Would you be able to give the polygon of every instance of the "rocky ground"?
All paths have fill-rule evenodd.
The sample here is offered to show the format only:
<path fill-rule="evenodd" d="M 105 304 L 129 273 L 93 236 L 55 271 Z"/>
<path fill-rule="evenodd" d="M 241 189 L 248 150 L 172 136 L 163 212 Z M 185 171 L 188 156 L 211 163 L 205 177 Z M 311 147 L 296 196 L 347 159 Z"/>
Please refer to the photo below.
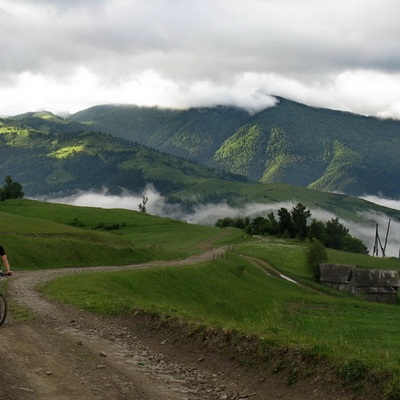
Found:
<path fill-rule="evenodd" d="M 346 400 L 358 398 L 335 384 L 327 375 L 312 376 L 290 385 L 285 374 L 277 373 L 272 362 L 260 368 L 240 363 L 237 358 L 222 351 L 217 341 L 203 335 L 201 339 L 185 333 L 178 325 L 162 323 L 155 318 L 139 314 L 122 318 L 102 318 L 68 306 L 52 303 L 41 297 L 34 288 L 38 283 L 48 281 L 64 274 L 80 274 L 81 268 L 56 270 L 16 272 L 9 282 L 10 311 L 5 323 L 0 329 L 0 400 L 57 400 L 78 399 L 82 400 L 127 399 L 193 400 L 197 399 L 212 400 L 264 399 L 303 400 L 317 399 L 332 400 Z M 191 263 L 213 257 L 216 253 L 212 252 L 177 263 L 157 263 L 125 267 L 92 267 L 90 271 L 132 268 L 149 268 L 154 266 Z M 13 317 L 13 311 L 21 307 L 29 312 L 31 316 L 23 320 Z"/>

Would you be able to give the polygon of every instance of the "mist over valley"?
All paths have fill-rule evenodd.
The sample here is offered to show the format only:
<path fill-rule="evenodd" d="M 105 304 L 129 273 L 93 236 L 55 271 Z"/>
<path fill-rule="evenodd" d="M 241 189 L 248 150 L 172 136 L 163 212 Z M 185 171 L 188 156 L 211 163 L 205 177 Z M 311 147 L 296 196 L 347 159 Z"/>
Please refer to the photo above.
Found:
<path fill-rule="evenodd" d="M 193 224 L 212 226 L 220 219 L 227 217 L 236 218 L 250 217 L 252 219 L 258 216 L 266 217 L 271 212 L 276 213 L 282 207 L 292 209 L 299 201 L 295 199 L 273 203 L 262 203 L 250 202 L 242 206 L 230 206 L 226 202 L 212 203 L 201 203 L 195 204 L 191 212 L 186 211 L 180 204 L 169 204 L 167 199 L 155 190 L 150 184 L 141 194 L 135 194 L 127 192 L 120 195 L 109 195 L 105 189 L 98 192 L 79 192 L 70 196 L 53 198 L 49 197 L 39 197 L 37 200 L 77 206 L 86 206 L 113 209 L 118 208 L 139 211 L 139 205 L 145 196 L 148 200 L 146 206 L 148 214 L 175 219 Z M 312 218 L 325 222 L 333 218 L 337 218 L 348 228 L 351 235 L 362 240 L 369 249 L 369 254 L 373 256 L 373 250 L 375 239 L 376 225 L 378 225 L 379 235 L 384 242 L 390 219 L 390 224 L 387 241 L 386 252 L 386 257 L 399 257 L 400 247 L 400 222 L 382 211 L 373 210 L 373 202 L 386 207 L 400 210 L 400 201 L 374 197 L 365 199 L 371 202 L 371 208 L 355 214 L 359 219 L 358 223 L 353 219 L 346 219 L 323 208 L 311 207 Z M 378 255 L 382 256 L 380 247 Z"/>

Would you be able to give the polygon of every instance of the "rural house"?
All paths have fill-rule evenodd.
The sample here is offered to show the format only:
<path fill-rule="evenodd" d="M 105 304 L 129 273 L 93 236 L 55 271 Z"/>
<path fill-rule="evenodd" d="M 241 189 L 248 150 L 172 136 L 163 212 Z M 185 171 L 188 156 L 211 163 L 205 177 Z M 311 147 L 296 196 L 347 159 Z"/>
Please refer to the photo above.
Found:
<path fill-rule="evenodd" d="M 363 295 L 366 300 L 389 304 L 395 304 L 397 301 L 397 294 L 400 283 L 400 277 L 397 271 L 391 270 L 374 269 L 362 268 L 358 268 L 354 265 L 344 264 L 320 264 L 321 284 L 339 290 L 348 291 L 354 295 Z"/>

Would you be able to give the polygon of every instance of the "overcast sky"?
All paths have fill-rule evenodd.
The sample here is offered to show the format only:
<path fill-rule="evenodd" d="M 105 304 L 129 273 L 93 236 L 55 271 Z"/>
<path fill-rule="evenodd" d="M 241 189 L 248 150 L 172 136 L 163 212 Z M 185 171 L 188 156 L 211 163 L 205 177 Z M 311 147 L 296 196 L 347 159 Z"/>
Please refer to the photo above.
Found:
<path fill-rule="evenodd" d="M 45 109 L 59 114 L 77 111 L 97 104 L 118 103 L 171 107 L 205 106 L 219 104 L 237 105 L 256 111 L 274 104 L 273 94 L 312 105 L 345 110 L 363 114 L 400 119 L 400 1 L 396 0 L 0 0 L 0 116 Z"/>

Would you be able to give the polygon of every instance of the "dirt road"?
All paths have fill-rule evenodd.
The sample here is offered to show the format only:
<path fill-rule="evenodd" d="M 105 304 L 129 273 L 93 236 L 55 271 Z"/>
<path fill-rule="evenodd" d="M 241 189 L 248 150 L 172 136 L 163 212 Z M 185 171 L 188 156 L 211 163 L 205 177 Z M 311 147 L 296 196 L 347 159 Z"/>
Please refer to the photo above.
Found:
<path fill-rule="evenodd" d="M 0 329 L 0 400 L 65 400 L 69 399 L 92 400 L 114 399 L 151 400 L 215 400 L 262 399 L 305 400 L 313 399 L 336 400 L 347 400 L 356 398 L 344 393 L 343 389 L 334 386 L 328 387 L 325 382 L 306 382 L 290 386 L 277 375 L 255 372 L 208 346 L 200 346 L 171 332 L 156 328 L 154 322 L 145 317 L 138 315 L 123 319 L 98 317 L 74 308 L 52 303 L 41 297 L 34 288 L 37 284 L 67 274 L 104 270 L 118 270 L 130 268 L 150 268 L 157 265 L 168 266 L 193 263 L 214 257 L 215 251 L 183 261 L 171 263 L 155 263 L 122 267 L 104 267 L 23 272 L 17 272 L 10 280 L 9 298 L 14 304 L 5 323 Z M 29 311 L 32 317 L 24 321 L 12 317 L 17 305 Z"/>

